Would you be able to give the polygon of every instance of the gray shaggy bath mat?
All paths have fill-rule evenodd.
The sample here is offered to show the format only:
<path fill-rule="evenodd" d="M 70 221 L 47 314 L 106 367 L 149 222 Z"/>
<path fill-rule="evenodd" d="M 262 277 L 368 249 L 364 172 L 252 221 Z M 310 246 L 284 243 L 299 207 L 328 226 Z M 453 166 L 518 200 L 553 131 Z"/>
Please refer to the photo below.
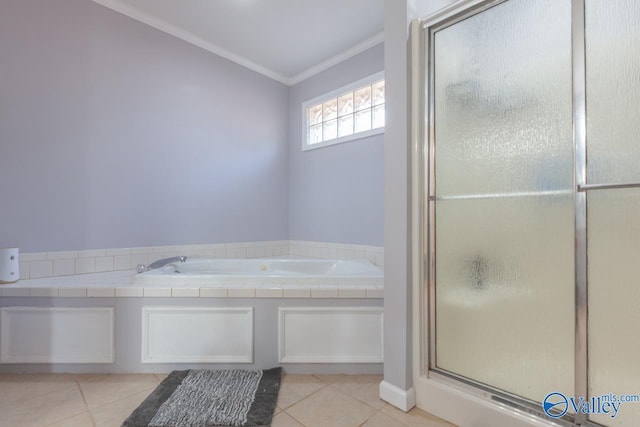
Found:
<path fill-rule="evenodd" d="M 123 423 L 121 427 L 237 427 L 270 426 L 277 400 L 281 375 L 281 367 L 268 370 L 197 370 L 173 371 L 133 412 Z"/>

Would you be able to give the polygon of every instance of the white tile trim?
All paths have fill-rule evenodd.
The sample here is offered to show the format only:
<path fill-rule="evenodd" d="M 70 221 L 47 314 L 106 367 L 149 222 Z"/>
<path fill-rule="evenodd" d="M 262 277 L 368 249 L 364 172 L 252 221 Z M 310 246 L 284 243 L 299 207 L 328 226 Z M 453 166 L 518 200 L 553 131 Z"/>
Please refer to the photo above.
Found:
<path fill-rule="evenodd" d="M 174 297 L 199 297 L 199 288 L 172 288 L 171 292 L 171 296 Z"/>
<path fill-rule="evenodd" d="M 115 293 L 116 297 L 143 297 L 143 288 L 139 287 L 132 287 L 130 288 L 115 288 Z"/>
<path fill-rule="evenodd" d="M 133 269 L 139 264 L 145 264 L 163 257 L 182 255 L 191 257 L 214 258 L 255 258 L 276 256 L 297 257 L 309 257 L 325 259 L 366 259 L 382 268 L 384 261 L 384 247 L 323 242 L 287 240 L 285 241 L 266 241 L 219 244 L 205 244 L 128 248 L 114 248 L 71 251 L 60 251 L 20 254 L 20 270 L 22 279 L 54 277 L 110 271 L 121 271 Z"/>
<path fill-rule="evenodd" d="M 201 288 L 200 291 L 200 297 L 203 298 L 226 298 L 228 297 L 228 293 L 226 288 Z"/>
<path fill-rule="evenodd" d="M 180 255 L 209 258 L 255 258 L 268 256 L 298 258 L 309 257 L 323 259 L 365 259 L 381 267 L 384 257 L 384 247 L 325 242 L 290 240 L 216 244 L 205 244 L 128 248 L 94 249 L 89 250 L 29 253 L 20 254 L 21 281 L 38 279 L 32 287 L 30 282 L 16 285 L 0 286 L 0 295 L 6 297 L 130 297 L 257 298 L 383 298 L 382 282 L 368 281 L 342 284 L 332 279 L 319 280 L 304 286 L 298 286 L 285 280 L 269 289 L 261 288 L 258 283 L 250 282 L 251 286 L 218 288 L 198 287 L 140 287 L 132 288 L 129 284 L 130 277 L 119 276 L 112 281 L 108 279 L 101 285 L 92 282 L 82 283 L 82 274 L 91 273 L 126 272 L 139 263 L 148 263 L 159 258 Z M 73 276 L 66 280 L 64 276 Z"/>
<path fill-rule="evenodd" d="M 63 287 L 58 289 L 58 296 L 61 297 L 87 297 L 87 288 L 79 288 Z"/>
<path fill-rule="evenodd" d="M 33 297 L 57 297 L 59 294 L 59 289 L 57 288 L 31 288 L 30 291 L 30 296 Z"/>
<path fill-rule="evenodd" d="M 115 288 L 87 288 L 87 296 L 90 297 L 97 297 L 101 298 L 106 297 L 114 297 L 115 295 Z"/>
<path fill-rule="evenodd" d="M 5 297 L 29 297 L 30 295 L 30 288 L 21 288 L 17 287 L 11 288 L 4 288 L 0 287 L 0 296 Z"/>
<path fill-rule="evenodd" d="M 171 297 L 172 293 L 171 288 L 143 288 L 143 296 L 146 297 Z"/>

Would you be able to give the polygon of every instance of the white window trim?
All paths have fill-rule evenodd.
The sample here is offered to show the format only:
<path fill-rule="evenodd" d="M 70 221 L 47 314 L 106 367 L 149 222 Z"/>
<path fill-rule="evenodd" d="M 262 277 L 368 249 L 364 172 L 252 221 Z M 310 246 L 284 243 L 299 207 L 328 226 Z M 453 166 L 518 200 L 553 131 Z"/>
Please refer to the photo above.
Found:
<path fill-rule="evenodd" d="M 308 144 L 309 136 L 309 130 L 307 113 L 308 109 L 312 106 L 342 95 L 347 92 L 352 91 L 384 79 L 384 71 L 381 71 L 322 95 L 306 101 L 302 105 L 302 151 L 306 151 L 321 148 L 354 140 L 364 138 L 383 133 L 385 132 L 385 126 L 361 132 L 314 144 Z"/>

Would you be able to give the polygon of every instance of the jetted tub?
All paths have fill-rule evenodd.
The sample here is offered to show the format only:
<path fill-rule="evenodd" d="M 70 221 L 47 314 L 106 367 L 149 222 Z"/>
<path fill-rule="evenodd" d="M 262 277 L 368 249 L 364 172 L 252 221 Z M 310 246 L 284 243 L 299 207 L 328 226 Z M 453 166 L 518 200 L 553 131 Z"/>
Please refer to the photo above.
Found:
<path fill-rule="evenodd" d="M 290 259 L 187 259 L 186 262 L 171 263 L 159 268 L 134 275 L 132 281 L 133 285 L 166 285 L 219 286 L 231 284 L 264 285 L 302 285 L 306 284 L 325 285 L 381 285 L 383 281 L 383 273 L 380 268 L 365 260 Z"/>
<path fill-rule="evenodd" d="M 7 358 L 0 363 L 0 372 L 44 372 L 49 370 L 81 373 L 164 372 L 184 368 L 185 363 L 209 369 L 222 363 L 231 368 L 261 368 L 285 364 L 291 373 L 381 373 L 383 358 L 383 271 L 370 262 L 357 260 L 287 259 L 189 259 L 137 274 L 130 271 L 121 271 L 24 280 L 12 285 L 3 285 L 0 290 L 0 312 L 8 320 L 2 324 L 8 338 L 6 350 Z M 42 336 L 63 338 L 68 345 L 51 345 L 51 340 L 40 340 Z M 59 302 L 52 303 L 50 298 L 60 298 Z"/>

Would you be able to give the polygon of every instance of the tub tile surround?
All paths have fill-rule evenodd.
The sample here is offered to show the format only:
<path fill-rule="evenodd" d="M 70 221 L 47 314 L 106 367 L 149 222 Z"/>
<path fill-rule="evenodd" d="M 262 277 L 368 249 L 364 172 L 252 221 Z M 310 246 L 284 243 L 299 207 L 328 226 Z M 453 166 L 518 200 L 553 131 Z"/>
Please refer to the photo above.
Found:
<path fill-rule="evenodd" d="M 175 256 L 186 256 L 192 258 L 239 258 L 243 259 L 273 257 L 304 257 L 326 259 L 366 259 L 380 267 L 384 267 L 384 254 L 383 247 L 334 243 L 286 240 L 278 241 L 235 243 L 123 248 L 27 253 L 20 253 L 20 279 L 32 279 L 135 269 L 138 264 L 148 264 L 158 259 Z"/>
<path fill-rule="evenodd" d="M 20 253 L 21 280 L 14 284 L 0 286 L 0 297 L 23 297 L 108 298 L 112 297 L 177 298 L 191 297 L 208 298 L 383 298 L 383 281 L 369 279 L 342 281 L 335 279 L 305 280 L 305 284 L 300 284 L 296 279 L 283 278 L 265 285 L 256 280 L 248 279 L 235 280 L 227 286 L 199 287 L 177 286 L 173 287 L 143 286 L 132 287 L 131 278 L 138 263 L 147 264 L 161 258 L 183 255 L 192 258 L 263 258 L 274 257 L 340 259 L 365 259 L 383 268 L 384 256 L 383 247 L 302 241 L 269 241 L 242 243 L 125 248 L 29 253 Z"/>

